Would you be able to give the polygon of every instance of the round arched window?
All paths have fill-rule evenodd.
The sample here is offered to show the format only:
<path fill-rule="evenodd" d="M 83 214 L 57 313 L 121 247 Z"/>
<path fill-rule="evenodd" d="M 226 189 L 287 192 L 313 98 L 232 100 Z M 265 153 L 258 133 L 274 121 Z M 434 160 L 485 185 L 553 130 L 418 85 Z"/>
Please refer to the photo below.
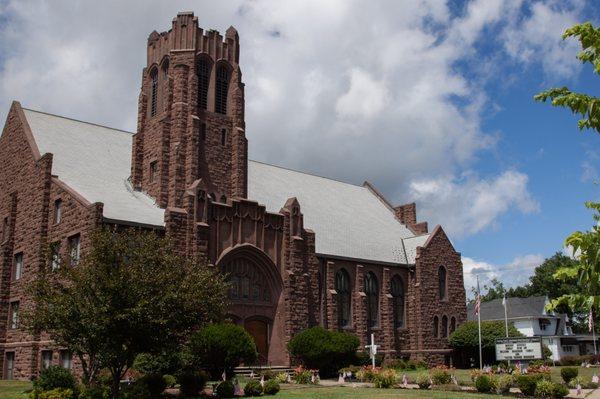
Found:
<path fill-rule="evenodd" d="M 439 299 L 442 300 L 446 299 L 447 289 L 447 276 L 446 269 L 444 266 L 440 266 L 438 270 L 438 274 L 439 294 Z"/>

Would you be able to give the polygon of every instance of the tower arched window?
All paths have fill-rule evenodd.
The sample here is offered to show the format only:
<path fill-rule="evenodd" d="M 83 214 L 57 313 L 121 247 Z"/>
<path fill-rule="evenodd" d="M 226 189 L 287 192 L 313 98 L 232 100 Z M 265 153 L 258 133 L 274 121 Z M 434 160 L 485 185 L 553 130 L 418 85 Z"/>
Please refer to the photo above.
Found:
<path fill-rule="evenodd" d="M 198 106 L 202 109 L 207 109 L 208 99 L 208 92 L 210 79 L 211 67 L 210 62 L 205 59 L 200 59 L 197 65 L 198 87 Z"/>
<path fill-rule="evenodd" d="M 158 90 L 158 72 L 155 67 L 150 74 L 151 81 L 150 112 L 151 117 L 155 116 L 157 112 Z"/>
<path fill-rule="evenodd" d="M 404 285 L 402 278 L 397 275 L 392 278 L 391 283 L 390 290 L 392 297 L 394 328 L 404 327 L 405 302 Z"/>
<path fill-rule="evenodd" d="M 215 112 L 222 114 L 227 114 L 227 105 L 228 89 L 230 76 L 229 69 L 224 65 L 220 65 L 216 71 L 215 101 Z"/>
<path fill-rule="evenodd" d="M 376 277 L 373 272 L 368 272 L 365 277 L 364 286 L 365 284 L 364 290 L 366 295 L 367 305 L 367 321 L 368 327 L 375 327 L 378 323 L 379 289 L 378 282 Z"/>
<path fill-rule="evenodd" d="M 438 316 L 434 316 L 433 321 L 433 336 L 437 338 L 439 335 L 439 321 Z"/>
<path fill-rule="evenodd" d="M 448 334 L 448 319 L 446 315 L 444 315 L 443 317 L 442 315 L 441 330 L 441 334 L 442 338 L 446 338 Z"/>
<path fill-rule="evenodd" d="M 438 275 L 439 295 L 439 299 L 442 300 L 446 299 L 447 289 L 447 274 L 446 269 L 444 266 L 440 266 L 438 270 Z"/>
<path fill-rule="evenodd" d="M 335 280 L 335 289 L 337 293 L 337 303 L 338 323 L 338 327 L 344 327 L 348 326 L 350 318 L 350 309 L 351 303 L 350 294 L 351 296 L 350 279 L 348 274 L 345 269 L 341 269 L 336 273 Z"/>
<path fill-rule="evenodd" d="M 451 317 L 449 333 L 452 334 L 456 329 L 456 321 L 455 317 Z"/>
<path fill-rule="evenodd" d="M 165 58 L 161 66 L 161 73 L 159 81 L 159 87 L 158 89 L 159 97 L 157 101 L 158 107 L 157 107 L 160 111 L 164 111 L 168 103 L 166 96 L 167 92 L 168 77 L 169 63 L 169 59 Z"/>

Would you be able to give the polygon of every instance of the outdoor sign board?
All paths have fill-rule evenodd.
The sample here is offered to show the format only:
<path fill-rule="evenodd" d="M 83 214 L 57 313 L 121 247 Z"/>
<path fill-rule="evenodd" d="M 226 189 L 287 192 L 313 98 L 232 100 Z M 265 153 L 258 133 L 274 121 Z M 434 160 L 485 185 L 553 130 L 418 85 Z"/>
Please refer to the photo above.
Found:
<path fill-rule="evenodd" d="M 542 343 L 540 337 L 527 337 L 523 338 L 509 338 L 497 339 L 495 347 L 496 351 L 496 361 L 507 360 L 527 360 L 542 359 Z"/>

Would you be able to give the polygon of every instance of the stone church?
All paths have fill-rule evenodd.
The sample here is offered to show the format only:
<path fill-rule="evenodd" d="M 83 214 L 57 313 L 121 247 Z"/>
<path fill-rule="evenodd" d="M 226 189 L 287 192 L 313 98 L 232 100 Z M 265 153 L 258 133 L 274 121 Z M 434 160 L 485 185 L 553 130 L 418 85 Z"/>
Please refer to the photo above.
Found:
<path fill-rule="evenodd" d="M 285 345 L 294 334 L 315 325 L 356 334 L 365 346 L 372 333 L 385 356 L 422 359 L 430 363 L 449 363 L 452 354 L 446 337 L 466 320 L 465 295 L 461 258 L 440 226 L 429 230 L 426 222 L 417 222 L 415 203 L 394 206 L 368 182 L 358 186 L 248 159 L 248 141 L 245 128 L 244 86 L 240 65 L 239 33 L 231 26 L 223 36 L 214 30 L 203 31 L 192 13 L 178 13 L 169 31 L 150 34 L 147 44 L 147 63 L 142 71 L 136 134 L 25 108 L 13 101 L 0 140 L 0 367 L 3 379 L 25 379 L 51 364 L 78 368 L 70 353 L 55 345 L 45 333 L 33 334 L 21 327 L 18 315 L 32 304 L 25 289 L 42 268 L 52 268 L 59 257 L 75 263 L 89 244 L 90 232 L 105 225 L 146 227 L 171 236 L 184 254 L 205 254 L 210 264 L 228 274 L 231 283 L 229 317 L 248 331 L 255 340 L 261 364 L 279 366 L 291 364 Z"/>

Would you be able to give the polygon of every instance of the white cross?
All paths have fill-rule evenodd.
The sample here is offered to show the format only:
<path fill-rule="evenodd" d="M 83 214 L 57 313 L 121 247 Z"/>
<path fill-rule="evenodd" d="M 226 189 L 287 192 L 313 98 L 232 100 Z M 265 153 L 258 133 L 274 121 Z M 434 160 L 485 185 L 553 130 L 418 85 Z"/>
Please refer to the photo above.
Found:
<path fill-rule="evenodd" d="M 371 334 L 371 343 L 370 345 L 366 345 L 365 348 L 369 349 L 369 351 L 370 357 L 372 361 L 372 366 L 374 370 L 375 367 L 375 357 L 377 353 L 378 344 L 377 346 L 375 343 L 374 338 L 374 334 Z"/>

